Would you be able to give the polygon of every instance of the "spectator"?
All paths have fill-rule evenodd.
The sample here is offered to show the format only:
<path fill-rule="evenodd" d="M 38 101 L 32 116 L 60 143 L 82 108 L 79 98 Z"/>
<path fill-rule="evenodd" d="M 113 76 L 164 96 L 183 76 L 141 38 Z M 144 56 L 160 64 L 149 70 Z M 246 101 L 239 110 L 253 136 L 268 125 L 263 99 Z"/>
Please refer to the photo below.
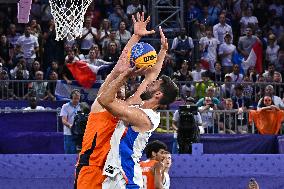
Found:
<path fill-rule="evenodd" d="M 3 100 L 13 99 L 17 99 L 17 98 L 14 94 L 9 85 L 10 81 L 9 83 L 9 76 L 7 71 L 5 70 L 1 70 L 0 73 L 0 89 L 1 87 L 0 94 L 0 99 Z"/>
<path fill-rule="evenodd" d="M 201 59 L 202 59 L 209 63 L 209 71 L 211 72 L 215 72 L 214 64 L 216 63 L 217 59 L 217 50 L 218 40 L 212 36 L 212 29 L 208 27 L 206 30 L 206 37 L 202 37 L 199 42 L 201 54 Z"/>
<path fill-rule="evenodd" d="M 230 98 L 232 97 L 234 93 L 234 90 L 235 86 L 230 82 L 232 82 L 232 78 L 231 78 L 230 74 L 226 74 L 225 77 L 225 83 L 220 86 L 220 98 L 221 98 L 225 99 Z"/>
<path fill-rule="evenodd" d="M 35 77 L 37 71 L 41 71 L 42 70 L 41 67 L 40 63 L 38 61 L 34 61 L 32 64 L 31 71 L 29 73 L 29 79 L 31 80 L 35 80 L 36 79 L 36 75 Z"/>
<path fill-rule="evenodd" d="M 283 24 L 281 24 L 281 22 L 280 18 L 276 18 L 274 21 L 274 23 L 271 27 L 271 28 L 273 32 L 276 36 L 277 39 L 279 39 L 281 35 L 282 33 L 283 35 L 284 29 Z"/>
<path fill-rule="evenodd" d="M 67 56 L 65 58 L 65 63 L 72 63 L 76 61 L 79 61 L 79 59 L 76 55 L 75 57 L 75 53 L 73 49 L 68 49 L 67 52 Z"/>
<path fill-rule="evenodd" d="M 48 99 L 54 101 L 56 100 L 55 96 L 56 82 L 58 80 L 58 76 L 56 72 L 55 71 L 51 71 L 49 75 L 49 78 L 47 78 L 51 81 L 47 83 L 46 92 L 46 93 L 45 99 L 47 100 Z"/>
<path fill-rule="evenodd" d="M 243 36 L 246 32 L 246 29 L 249 27 L 255 31 L 258 29 L 258 21 L 256 17 L 254 16 L 252 16 L 252 10 L 251 8 L 247 8 L 244 12 L 244 16 L 242 17 L 240 21 L 241 27 L 241 33 Z"/>
<path fill-rule="evenodd" d="M 249 184 L 248 183 L 247 189 L 260 189 L 260 188 L 257 182 L 254 178 L 251 178 Z"/>
<path fill-rule="evenodd" d="M 246 60 L 248 56 L 251 51 L 252 48 L 254 44 L 258 38 L 256 36 L 252 35 L 253 33 L 252 29 L 249 27 L 247 27 L 246 30 L 246 36 L 243 36 L 239 38 L 238 46 L 238 50 L 245 58 Z"/>
<path fill-rule="evenodd" d="M 242 113 L 245 110 L 249 109 L 251 104 L 251 99 L 247 98 L 249 97 L 244 96 L 243 92 L 244 90 L 242 85 L 239 84 L 235 86 L 235 94 L 232 98 L 233 102 L 233 108 L 238 110 L 240 112 L 238 113 Z"/>
<path fill-rule="evenodd" d="M 33 97 L 29 98 L 29 107 L 24 108 L 24 110 L 44 110 L 46 109 L 42 106 L 38 106 L 37 104 L 37 100 L 36 97 Z"/>
<path fill-rule="evenodd" d="M 131 19 L 131 16 L 136 14 L 138 12 L 144 12 L 145 14 L 147 13 L 146 10 L 145 6 L 143 4 L 143 9 L 142 11 L 141 4 L 140 5 L 139 0 L 133 0 L 130 2 L 132 3 L 128 5 L 127 8 L 126 12 L 129 19 Z"/>
<path fill-rule="evenodd" d="M 11 44 L 14 49 L 16 47 L 16 43 L 19 37 L 21 36 L 20 33 L 16 32 L 16 25 L 14 24 L 10 24 L 9 29 L 7 34 L 7 38 L 10 45 Z"/>
<path fill-rule="evenodd" d="M 277 18 L 278 17 L 279 17 L 283 16 L 283 10 L 284 6 L 283 5 L 283 1 L 281 4 L 281 0 L 274 0 L 272 4 L 269 5 L 269 11 L 274 10 L 275 10 Z"/>
<path fill-rule="evenodd" d="M 187 22 L 188 24 L 192 24 L 192 21 L 197 19 L 199 18 L 201 13 L 200 9 L 196 6 L 196 0 L 189 0 L 188 2 L 187 17 Z"/>
<path fill-rule="evenodd" d="M 29 93 L 25 95 L 24 99 L 28 99 L 28 97 L 33 96 L 40 100 L 45 100 L 47 91 L 47 82 L 43 82 L 44 75 L 42 71 L 37 71 L 35 74 L 35 78 L 37 81 L 31 83 L 30 87 L 29 88 Z"/>
<path fill-rule="evenodd" d="M 231 79 L 232 77 L 232 82 L 239 83 L 243 81 L 243 74 L 240 73 L 240 69 L 238 64 L 234 64 L 233 67 L 233 72 L 230 73 Z"/>
<path fill-rule="evenodd" d="M 207 88 L 206 87 L 206 92 L 205 96 L 210 97 L 210 100 L 211 98 L 213 104 L 218 106 L 220 103 L 219 99 L 215 97 L 215 88 L 211 86 Z M 199 108 L 200 107 L 204 104 L 205 98 L 200 98 L 196 104 Z"/>
<path fill-rule="evenodd" d="M 173 69 L 174 65 L 174 61 L 172 56 L 168 54 L 166 54 L 163 64 L 160 74 L 161 75 L 166 75 L 172 78 L 173 74 L 174 70 L 173 72 L 174 68 Z"/>
<path fill-rule="evenodd" d="M 210 80 L 209 76 L 210 76 L 208 71 L 207 71 L 203 73 L 202 72 L 201 78 L 202 76 L 202 81 L 195 84 L 196 93 L 196 97 L 197 99 L 205 97 L 207 90 L 208 87 L 212 86 L 212 87 L 214 86 L 214 82 L 211 80 Z"/>
<path fill-rule="evenodd" d="M 23 98 L 27 93 L 28 92 L 27 88 L 28 90 L 28 83 L 24 80 L 28 78 L 24 78 L 24 76 L 25 70 L 21 69 L 18 69 L 15 73 L 15 78 L 13 79 L 18 80 L 13 82 L 12 81 L 12 85 L 13 93 L 14 93 L 16 98 L 19 99 Z"/>
<path fill-rule="evenodd" d="M 115 30 L 111 30 L 110 33 L 109 37 L 104 39 L 103 42 L 102 48 L 103 54 L 105 54 L 107 50 L 107 48 L 110 42 L 115 42 L 117 45 L 119 51 L 121 51 L 121 48 L 120 41 L 116 39 L 116 32 Z"/>
<path fill-rule="evenodd" d="M 213 30 L 213 34 L 216 39 L 218 39 L 220 45 L 221 44 L 225 41 L 224 40 L 225 34 L 228 33 L 231 35 L 233 41 L 233 35 L 231 25 L 230 27 L 227 23 L 226 25 L 226 15 L 224 14 L 220 14 L 219 19 L 219 23 L 215 25 L 214 24 Z"/>
<path fill-rule="evenodd" d="M 283 88 L 281 84 L 282 84 L 282 77 L 280 73 L 279 72 L 275 72 L 273 78 L 273 82 L 275 90 L 275 93 L 276 95 L 281 97 L 283 94 Z"/>
<path fill-rule="evenodd" d="M 275 68 L 274 64 L 269 64 L 268 67 L 268 71 L 267 69 L 263 75 L 263 77 L 264 77 L 266 82 L 273 82 L 274 73 L 280 73 L 276 71 L 275 72 Z"/>
<path fill-rule="evenodd" d="M 79 47 L 77 43 L 75 43 L 72 45 L 72 49 L 74 52 L 74 56 L 80 60 L 85 60 L 85 56 L 82 54 L 81 53 L 79 49 Z"/>
<path fill-rule="evenodd" d="M 212 101 L 210 97 L 205 97 L 204 100 L 204 104 L 200 107 L 198 109 L 200 113 L 203 125 L 206 134 L 207 133 L 215 133 L 219 130 L 216 128 L 214 128 L 214 113 L 212 111 L 217 109 L 217 107 L 216 105 L 212 103 Z"/>
<path fill-rule="evenodd" d="M 119 42 L 120 40 L 121 49 L 123 49 L 127 43 L 128 41 L 131 37 L 131 33 L 127 30 L 126 29 L 126 23 L 123 21 L 122 20 L 119 24 L 119 29 L 116 33 L 116 38 Z"/>
<path fill-rule="evenodd" d="M 223 133 L 234 134 L 238 133 L 236 131 L 236 121 L 235 123 L 236 117 L 236 113 L 234 112 L 225 112 L 220 115 L 219 124 L 218 122 L 219 129 L 219 133 Z M 233 103 L 232 99 L 229 98 L 225 100 L 225 110 L 230 111 L 234 110 L 233 109 Z"/>
<path fill-rule="evenodd" d="M 174 53 L 176 61 L 176 69 L 180 69 L 181 63 L 182 65 L 183 60 L 185 60 L 189 61 L 191 56 L 192 49 L 194 48 L 194 45 L 191 37 L 186 36 L 186 29 L 182 27 L 178 36 L 174 38 L 171 49 L 172 52 Z"/>
<path fill-rule="evenodd" d="M 122 20 L 123 21 L 128 25 L 128 18 L 124 11 L 123 10 L 120 5 L 115 5 L 114 10 L 115 11 L 111 14 L 110 14 L 109 18 L 108 18 L 111 23 L 111 28 L 115 30 L 118 30 L 119 28 L 119 24 Z"/>
<path fill-rule="evenodd" d="M 216 24 L 218 19 L 218 16 L 220 13 L 221 12 L 220 5 L 219 5 L 217 0 L 213 0 L 209 1 L 210 4 L 208 8 L 209 16 L 210 20 L 212 20 L 213 24 Z"/>
<path fill-rule="evenodd" d="M 99 44 L 93 44 L 90 50 L 94 50 L 96 54 L 96 56 L 98 59 L 102 59 L 103 57 L 100 49 L 98 45 Z"/>
<path fill-rule="evenodd" d="M 206 72 L 206 70 L 202 69 L 201 68 L 201 63 L 199 62 L 198 61 L 195 65 L 195 70 L 194 70 L 191 72 L 193 80 L 193 81 L 198 82 L 198 81 L 202 81 L 201 77 L 202 73 Z"/>
<path fill-rule="evenodd" d="M 44 50 L 43 55 L 43 65 L 44 69 L 45 69 L 51 65 L 49 64 L 53 61 L 57 61 L 61 63 L 61 65 L 64 61 L 64 49 L 63 44 L 62 42 L 58 42 L 54 39 L 56 38 L 55 24 L 53 19 L 51 19 L 47 24 L 47 28 L 48 29 L 44 30 L 43 36 L 44 42 L 43 46 Z"/>
<path fill-rule="evenodd" d="M 180 94 L 183 99 L 185 99 L 189 97 L 194 97 L 195 95 L 195 88 L 193 84 L 192 84 L 188 82 L 192 80 L 188 80 L 187 78 L 187 81 L 186 79 L 187 83 L 181 86 Z"/>
<path fill-rule="evenodd" d="M 247 71 L 247 76 L 248 76 L 250 81 L 252 82 L 256 82 L 258 78 L 258 74 L 257 74 L 254 66 L 250 67 L 249 67 Z"/>
<path fill-rule="evenodd" d="M 0 56 L 5 62 L 9 62 L 11 60 L 11 56 L 10 56 L 12 48 L 13 48 L 9 43 L 6 36 L 3 34 L 2 33 L 0 40 Z"/>
<path fill-rule="evenodd" d="M 224 77 L 225 75 L 223 71 L 222 72 L 222 67 L 220 63 L 218 62 L 216 62 L 214 68 L 215 66 L 215 72 L 211 73 L 211 80 L 217 82 L 222 82 L 224 81 Z M 217 83 L 217 85 L 220 85 L 220 83 Z"/>
<path fill-rule="evenodd" d="M 31 34 L 38 38 L 40 38 L 42 33 L 40 25 L 38 24 L 36 19 L 32 19 L 30 23 L 31 30 Z"/>
<path fill-rule="evenodd" d="M 203 6 L 203 8 L 202 13 L 198 19 L 200 24 L 202 24 L 206 26 L 213 26 L 214 22 L 215 21 L 211 18 L 214 18 L 210 16 L 208 10 L 208 6 Z"/>
<path fill-rule="evenodd" d="M 22 72 L 23 79 L 28 79 L 29 77 L 29 72 L 26 68 L 26 63 L 25 59 L 20 59 L 17 64 L 15 68 L 11 70 L 10 69 L 10 74 L 12 79 L 20 79 L 18 78 L 17 77 L 17 71 L 19 70 L 23 71 Z"/>
<path fill-rule="evenodd" d="M 284 74 L 284 51 L 280 50 L 282 51 L 279 51 L 278 56 L 278 61 L 277 59 L 278 64 L 275 66 L 276 70 L 278 70 L 283 76 Z"/>
<path fill-rule="evenodd" d="M 221 44 L 219 48 L 219 52 L 218 53 L 221 58 L 222 66 L 223 70 L 225 74 L 230 73 L 232 70 L 233 65 L 232 60 L 232 56 L 235 51 L 236 53 L 236 46 L 231 43 L 232 42 L 232 38 L 230 34 L 228 33 L 225 34 L 224 43 Z"/>
<path fill-rule="evenodd" d="M 20 36 L 15 44 L 21 47 L 23 51 L 25 60 L 26 60 L 28 69 L 30 69 L 32 63 L 36 57 L 36 54 L 39 49 L 38 38 L 32 35 L 31 34 L 31 27 L 27 25 L 25 28 L 25 30 L 24 35 Z"/>
<path fill-rule="evenodd" d="M 265 88 L 265 96 L 270 96 L 275 106 L 276 106 L 281 109 L 283 109 L 284 108 L 284 104 L 280 97 L 274 95 L 274 89 L 272 85 L 267 85 Z M 258 102 L 257 109 L 261 108 L 261 103 L 263 99 L 262 97 Z"/>
<path fill-rule="evenodd" d="M 106 53 L 103 59 L 104 61 L 111 62 L 117 62 L 119 58 L 120 54 L 118 50 L 117 44 L 113 42 L 110 42 Z"/>
<path fill-rule="evenodd" d="M 249 100 L 250 98 L 250 101 L 254 100 L 254 96 L 255 98 L 254 94 L 256 93 L 254 93 L 255 91 L 253 87 L 254 86 L 248 83 L 249 82 L 253 82 L 249 79 L 251 78 L 247 76 L 244 76 L 243 82 L 244 80 L 243 88 L 243 92 L 244 96 L 248 98 Z"/>
<path fill-rule="evenodd" d="M 271 63 L 275 65 L 277 65 L 278 55 L 279 49 L 280 49 L 279 45 L 276 44 L 276 36 L 274 34 L 270 34 L 268 38 L 268 45 L 266 51 L 266 60 Z"/>
<path fill-rule="evenodd" d="M 268 134 L 272 135 L 279 134 L 279 131 L 281 127 L 281 123 L 282 123 L 284 117 L 284 113 L 282 109 L 280 112 L 280 108 L 276 105 L 273 105 L 273 96 L 272 99 L 270 95 L 266 95 L 261 101 L 259 104 L 258 109 L 257 111 L 252 110 L 251 112 L 250 110 L 250 115 L 249 119 L 251 124 L 252 120 L 255 124 L 258 130 L 261 134 Z"/>
<path fill-rule="evenodd" d="M 45 79 L 48 79 L 51 72 L 55 72 L 57 75 L 59 80 L 60 78 L 61 80 L 61 76 L 60 73 L 61 75 L 61 70 L 58 65 L 58 62 L 56 61 L 52 61 L 51 64 L 50 68 L 49 66 L 48 68 L 45 75 Z"/>
<path fill-rule="evenodd" d="M 71 101 L 69 102 L 64 104 L 61 109 L 60 116 L 62 116 L 62 122 L 64 126 L 64 148 L 65 154 L 75 154 L 76 152 L 76 144 L 71 132 L 71 127 L 73 126 L 74 118 L 77 112 L 80 111 L 81 111 L 80 106 L 80 98 L 81 94 L 79 90 L 75 89 L 70 93 Z"/>
<path fill-rule="evenodd" d="M 188 65 L 188 61 L 186 60 L 185 59 L 181 65 L 181 67 L 178 71 L 174 72 L 173 77 L 176 81 L 186 81 L 188 77 L 192 78 L 191 73 L 188 68 L 189 67 Z"/>
<path fill-rule="evenodd" d="M 95 43 L 97 39 L 97 29 L 93 27 L 92 28 L 91 21 L 92 21 L 91 18 L 86 18 L 85 22 L 85 26 L 82 31 L 81 44 L 81 52 L 85 55 L 87 55 L 88 54 L 91 47 L 92 47 L 93 43 Z"/>
<path fill-rule="evenodd" d="M 107 19 L 103 19 L 103 21 L 101 25 L 100 29 L 98 33 L 98 40 L 101 47 L 103 44 L 104 39 L 108 37 L 110 34 L 110 21 Z"/>

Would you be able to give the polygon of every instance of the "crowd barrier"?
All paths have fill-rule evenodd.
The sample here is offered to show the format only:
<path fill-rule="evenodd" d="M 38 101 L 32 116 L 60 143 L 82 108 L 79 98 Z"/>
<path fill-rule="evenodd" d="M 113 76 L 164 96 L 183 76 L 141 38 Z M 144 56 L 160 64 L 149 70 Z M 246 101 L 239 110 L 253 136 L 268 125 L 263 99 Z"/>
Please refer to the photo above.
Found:
<path fill-rule="evenodd" d="M 46 84 L 46 90 L 50 90 L 53 95 L 54 93 L 57 81 L 45 80 L 40 81 L 38 80 L 0 80 L 0 100 L 4 100 L 21 99 L 26 98 L 25 95 L 32 91 L 29 88 L 33 82 L 42 82 Z M 255 106 L 255 104 L 264 93 L 264 90 L 265 86 L 270 85 L 274 86 L 275 91 L 275 95 L 281 97 L 282 99 L 284 85 L 283 83 L 269 82 L 242 82 L 242 84 L 245 88 L 249 86 L 251 87 L 251 91 L 250 96 L 254 102 L 251 106 Z M 222 94 L 222 90 L 219 88 L 226 82 L 216 82 L 214 80 L 215 92 L 215 96 L 219 98 L 225 98 L 223 92 Z M 195 86 L 195 85 L 200 82 L 184 81 L 177 81 L 178 84 L 181 92 L 181 87 L 185 84 L 189 84 Z M 227 82 L 225 83 L 228 84 L 234 85 L 237 83 L 233 82 Z M 98 81 L 99 83 L 104 81 Z"/>
<path fill-rule="evenodd" d="M 188 154 L 178 155 L 172 154 L 173 163 L 169 173 L 171 180 L 171 189 L 200 189 L 204 188 L 209 189 L 243 189 L 247 187 L 249 181 L 252 177 L 256 179 L 261 189 L 284 189 L 284 156 L 279 154 L 270 155 L 260 154 L 203 154 L 202 144 L 194 144 L 192 156 Z M 73 188 L 74 174 L 74 170 L 77 159 L 77 155 L 49 154 L 21 154 L 19 155 L 11 154 L 1 155 L 0 156 L 0 185 L 2 189 L 13 189 L 24 188 L 33 189 L 37 188 L 46 189 L 60 189 Z"/>

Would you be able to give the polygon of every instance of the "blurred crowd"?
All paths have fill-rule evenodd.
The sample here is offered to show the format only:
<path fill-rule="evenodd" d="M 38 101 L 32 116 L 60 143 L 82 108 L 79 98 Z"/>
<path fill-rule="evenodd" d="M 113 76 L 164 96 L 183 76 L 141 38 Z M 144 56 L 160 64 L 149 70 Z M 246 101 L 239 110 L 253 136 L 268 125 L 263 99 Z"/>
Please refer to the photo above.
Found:
<path fill-rule="evenodd" d="M 283 88 L 281 84 L 284 71 L 284 3 L 280 0 L 190 0 L 184 2 L 184 26 L 178 30 L 175 36 L 170 39 L 170 47 L 163 66 L 161 74 L 168 75 L 181 84 L 180 97 L 185 99 L 193 97 L 199 106 L 204 106 L 210 99 L 218 108 L 220 102 L 225 109 L 225 104 L 230 103 L 224 99 L 232 98 L 234 108 L 247 107 L 245 108 L 256 107 L 258 102 L 266 95 L 270 95 L 274 104 L 282 106 Z M 117 61 L 121 51 L 131 36 L 133 31 L 131 17 L 135 13 L 143 10 L 146 15 L 150 15 L 148 1 L 141 7 L 139 0 L 132 0 L 94 1 L 88 9 L 85 18 L 82 37 L 71 41 L 56 41 L 55 23 L 47 0 L 33 0 L 29 24 L 17 24 L 17 6 L 13 4 L 6 4 L 0 5 L 0 71 L 1 99 L 25 99 L 32 95 L 41 100 L 55 100 L 55 82 L 41 81 L 46 80 L 55 81 L 59 79 L 69 83 L 74 79 L 66 66 L 77 60 L 83 60 L 97 66 Z M 253 67 L 244 70 L 240 64 L 235 64 L 232 60 L 235 52 L 247 59 L 256 41 L 261 42 L 263 55 L 262 66 L 264 71 L 260 73 Z M 128 83 L 126 91 L 131 94 L 136 88 L 140 78 L 133 78 Z M 266 92 L 266 83 L 271 85 L 273 93 Z M 282 104 L 275 100 L 274 96 L 278 96 Z M 165 5 L 168 1 L 160 1 L 160 4 Z M 107 73 L 97 78 L 104 79 Z M 151 40 L 144 39 L 151 44 Z M 30 82 L 28 80 L 40 80 Z M 176 27 L 169 25 L 166 27 Z"/>

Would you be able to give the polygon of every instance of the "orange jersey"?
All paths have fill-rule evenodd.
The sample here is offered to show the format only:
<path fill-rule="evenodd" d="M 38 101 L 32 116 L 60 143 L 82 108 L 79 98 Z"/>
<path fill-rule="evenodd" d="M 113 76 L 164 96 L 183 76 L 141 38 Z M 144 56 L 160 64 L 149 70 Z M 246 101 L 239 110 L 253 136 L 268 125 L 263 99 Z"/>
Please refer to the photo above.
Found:
<path fill-rule="evenodd" d="M 113 133 L 116 127 L 118 120 L 118 119 L 113 116 L 113 115 L 106 111 L 103 112 L 94 113 L 90 113 L 86 127 L 86 128 L 83 139 L 82 145 L 82 149 L 79 155 L 79 159 L 78 164 L 85 165 L 87 165 L 104 166 L 105 160 L 106 162 L 107 155 L 110 149 L 110 140 Z"/>
<path fill-rule="evenodd" d="M 148 160 L 140 162 L 140 165 L 142 169 L 143 181 L 143 189 L 155 189 L 155 185 L 154 176 L 153 168 L 154 166 L 157 162 L 156 160 Z"/>
<path fill-rule="evenodd" d="M 256 110 L 250 110 L 249 113 L 249 120 L 250 124 L 253 120 L 258 130 L 261 134 L 278 134 L 279 130 L 281 126 L 281 122 L 283 121 L 284 117 L 284 111 L 280 110 L 260 110 L 262 111 Z"/>

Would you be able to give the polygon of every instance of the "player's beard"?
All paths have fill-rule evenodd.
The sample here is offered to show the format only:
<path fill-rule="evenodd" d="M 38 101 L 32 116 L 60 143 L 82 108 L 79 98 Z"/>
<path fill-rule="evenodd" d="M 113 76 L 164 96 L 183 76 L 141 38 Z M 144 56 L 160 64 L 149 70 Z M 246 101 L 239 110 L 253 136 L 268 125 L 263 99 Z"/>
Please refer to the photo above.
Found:
<path fill-rule="evenodd" d="M 143 101 L 151 99 L 154 93 L 150 91 L 147 91 L 147 90 L 143 92 L 140 96 L 140 97 L 142 100 Z"/>

